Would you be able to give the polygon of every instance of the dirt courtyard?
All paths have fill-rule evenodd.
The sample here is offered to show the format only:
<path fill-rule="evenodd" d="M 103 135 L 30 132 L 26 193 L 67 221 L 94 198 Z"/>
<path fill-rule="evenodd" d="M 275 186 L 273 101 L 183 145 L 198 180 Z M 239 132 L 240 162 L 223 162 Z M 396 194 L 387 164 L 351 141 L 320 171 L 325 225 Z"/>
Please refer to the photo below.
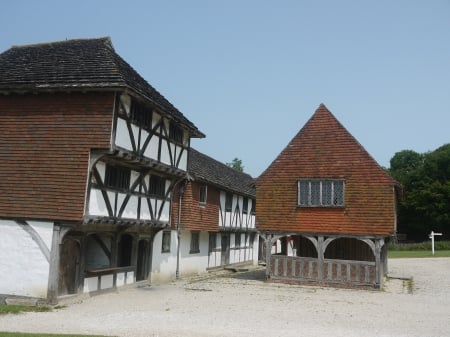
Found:
<path fill-rule="evenodd" d="M 115 336 L 157 336 L 161 337 L 176 336 L 287 336 L 343 336 L 412 337 L 416 336 L 439 337 L 450 336 L 450 258 L 431 258 L 427 259 L 389 259 L 389 274 L 394 277 L 413 277 L 413 283 L 395 278 L 388 281 L 383 291 L 352 290 L 288 285 L 266 282 L 259 277 L 265 273 L 261 270 L 199 280 L 181 280 L 167 284 L 124 289 L 117 292 L 86 298 L 61 309 L 46 313 L 24 313 L 17 315 L 0 316 L 0 331 L 100 334 Z"/>

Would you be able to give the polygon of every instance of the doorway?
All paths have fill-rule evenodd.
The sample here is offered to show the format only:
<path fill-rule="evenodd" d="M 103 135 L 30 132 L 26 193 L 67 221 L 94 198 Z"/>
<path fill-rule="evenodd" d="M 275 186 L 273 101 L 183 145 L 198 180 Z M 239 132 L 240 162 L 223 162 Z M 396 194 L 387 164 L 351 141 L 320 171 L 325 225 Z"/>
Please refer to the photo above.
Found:
<path fill-rule="evenodd" d="M 80 245 L 79 241 L 73 238 L 66 238 L 63 242 L 60 253 L 59 277 L 58 286 L 58 296 L 73 294 L 77 294 L 78 290 L 80 271 Z"/>

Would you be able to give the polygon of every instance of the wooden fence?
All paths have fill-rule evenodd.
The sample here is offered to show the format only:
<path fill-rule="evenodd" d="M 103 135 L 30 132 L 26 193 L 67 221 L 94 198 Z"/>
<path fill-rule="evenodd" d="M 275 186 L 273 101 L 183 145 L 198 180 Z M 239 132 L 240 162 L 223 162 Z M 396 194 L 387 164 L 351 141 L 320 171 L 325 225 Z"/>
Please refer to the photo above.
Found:
<path fill-rule="evenodd" d="M 301 283 L 308 282 L 312 282 L 353 285 L 368 285 L 372 286 L 376 285 L 376 262 L 366 261 L 337 260 L 335 259 L 324 259 L 321 267 L 319 259 L 315 258 L 302 257 L 278 255 L 272 255 L 270 262 L 270 278 L 276 280 L 283 280 L 289 282 L 297 282 Z"/>

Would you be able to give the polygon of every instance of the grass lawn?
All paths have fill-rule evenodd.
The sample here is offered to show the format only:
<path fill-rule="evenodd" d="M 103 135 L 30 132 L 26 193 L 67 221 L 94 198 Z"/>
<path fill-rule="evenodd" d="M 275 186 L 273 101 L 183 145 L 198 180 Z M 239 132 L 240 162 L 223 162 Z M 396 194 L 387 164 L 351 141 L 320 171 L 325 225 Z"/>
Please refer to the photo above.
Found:
<path fill-rule="evenodd" d="M 438 257 L 450 257 L 450 250 L 435 250 L 435 254 L 433 257 L 431 250 L 419 250 L 411 251 L 393 250 L 389 250 L 388 253 L 388 258 L 417 258 Z"/>

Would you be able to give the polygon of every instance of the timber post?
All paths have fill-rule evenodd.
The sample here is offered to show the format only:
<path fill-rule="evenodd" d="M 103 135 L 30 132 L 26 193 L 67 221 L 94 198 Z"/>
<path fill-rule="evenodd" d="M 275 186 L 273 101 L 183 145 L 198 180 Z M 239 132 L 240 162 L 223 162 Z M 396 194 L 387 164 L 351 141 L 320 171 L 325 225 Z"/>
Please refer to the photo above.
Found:
<path fill-rule="evenodd" d="M 51 304 L 57 304 L 58 291 L 59 283 L 59 275 L 60 253 L 60 246 L 62 243 L 61 226 L 55 224 L 53 228 L 52 241 L 50 254 L 49 269 L 48 285 L 47 294 L 47 301 Z"/>

